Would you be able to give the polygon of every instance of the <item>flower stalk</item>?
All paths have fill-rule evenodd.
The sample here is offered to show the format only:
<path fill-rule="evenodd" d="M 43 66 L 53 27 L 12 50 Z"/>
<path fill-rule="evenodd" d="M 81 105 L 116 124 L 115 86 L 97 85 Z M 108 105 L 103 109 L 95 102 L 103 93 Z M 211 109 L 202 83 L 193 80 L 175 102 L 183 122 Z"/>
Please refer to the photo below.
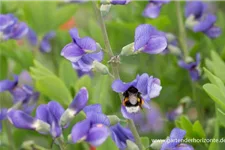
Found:
<path fill-rule="evenodd" d="M 184 59 L 186 59 L 187 58 L 189 54 L 188 55 L 188 50 L 186 42 L 187 37 L 186 34 L 185 27 L 183 21 L 183 17 L 181 11 L 182 13 L 181 8 L 181 6 L 180 1 L 179 1 L 174 2 L 176 3 L 176 7 L 177 15 L 178 22 L 179 36 L 180 37 L 179 40 L 182 51 L 183 49 Z"/>
<path fill-rule="evenodd" d="M 181 2 L 179 1 L 174 2 L 176 3 L 177 17 L 178 21 L 179 35 L 179 40 L 181 48 L 183 51 L 184 58 L 182 59 L 186 60 L 188 58 L 189 54 L 187 45 L 186 41 L 187 39 L 185 27 L 183 20 L 183 17 L 181 11 L 182 13 L 181 8 Z M 201 123 L 202 123 L 203 119 L 203 114 L 201 108 L 201 104 L 199 100 L 198 98 L 197 100 L 196 91 L 195 83 L 191 80 L 191 76 L 190 78 L 190 82 L 192 87 L 192 99 L 196 101 L 196 106 L 198 114 L 198 117 Z"/>
<path fill-rule="evenodd" d="M 113 51 L 112 51 L 108 36 L 106 28 L 103 17 L 102 18 L 101 12 L 97 7 L 97 3 L 93 2 L 93 6 L 98 20 L 100 25 L 101 30 L 104 38 L 105 47 L 107 51 L 110 58 L 112 59 L 117 57 L 118 56 L 114 56 Z M 128 120 L 128 125 L 135 139 L 135 141 L 139 149 L 142 150 L 143 148 L 141 142 L 141 140 L 134 123 L 133 120 L 129 119 Z M 117 61 L 113 61 L 111 62 L 110 62 L 112 69 L 112 73 L 115 78 L 116 79 L 120 79 L 119 72 L 119 68 L 118 70 L 119 64 Z M 122 94 L 119 94 L 121 100 L 122 102 L 122 98 L 123 100 Z"/>

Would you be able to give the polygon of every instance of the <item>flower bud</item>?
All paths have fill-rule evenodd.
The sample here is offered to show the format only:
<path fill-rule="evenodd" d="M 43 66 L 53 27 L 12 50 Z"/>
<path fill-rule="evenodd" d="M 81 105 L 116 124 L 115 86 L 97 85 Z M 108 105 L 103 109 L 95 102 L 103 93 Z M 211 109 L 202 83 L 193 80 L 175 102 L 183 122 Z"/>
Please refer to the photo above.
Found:
<path fill-rule="evenodd" d="M 120 118 L 119 118 L 115 115 L 109 115 L 107 116 L 110 121 L 110 124 L 111 126 L 116 124 L 120 122 Z"/>
<path fill-rule="evenodd" d="M 66 109 L 66 110 L 63 114 L 60 119 L 60 126 L 63 127 L 74 118 L 74 114 L 76 114 L 75 110 L 69 109 L 70 108 Z"/>
<path fill-rule="evenodd" d="M 176 46 L 169 44 L 168 47 L 169 50 L 172 54 L 179 55 L 181 54 L 181 52 L 180 48 L 179 48 Z"/>
<path fill-rule="evenodd" d="M 108 74 L 109 74 L 109 72 L 108 67 L 101 63 L 97 61 L 93 61 L 93 68 L 95 71 L 100 72 L 100 73 L 105 75 Z"/>
<path fill-rule="evenodd" d="M 135 54 L 134 49 L 134 43 L 135 42 L 131 43 L 123 47 L 121 52 L 120 55 L 125 56 L 127 56 Z"/>
<path fill-rule="evenodd" d="M 126 150 L 139 150 L 138 146 L 133 142 L 129 140 L 126 140 L 127 147 Z"/>
<path fill-rule="evenodd" d="M 150 146 L 152 149 L 157 150 L 161 149 L 162 145 L 165 141 L 166 140 L 156 140 L 158 141 L 153 141 L 151 145 Z"/>
<path fill-rule="evenodd" d="M 106 14 L 110 11 L 111 5 L 111 4 L 103 4 L 100 6 L 100 10 L 103 16 L 108 15 Z"/>

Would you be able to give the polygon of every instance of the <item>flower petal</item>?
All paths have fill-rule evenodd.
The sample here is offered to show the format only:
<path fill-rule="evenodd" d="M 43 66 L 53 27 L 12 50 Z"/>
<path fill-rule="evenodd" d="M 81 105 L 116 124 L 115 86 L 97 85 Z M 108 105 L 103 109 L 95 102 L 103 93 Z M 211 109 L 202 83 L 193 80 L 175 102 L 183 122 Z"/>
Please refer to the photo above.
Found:
<path fill-rule="evenodd" d="M 105 124 L 103 125 L 109 126 L 110 125 L 110 121 L 107 116 L 101 113 L 94 112 L 90 112 L 88 113 L 87 114 L 87 118 L 89 118 L 92 124 Z"/>
<path fill-rule="evenodd" d="M 98 146 L 102 144 L 107 138 L 110 134 L 108 127 L 104 126 L 100 126 L 102 127 L 94 127 L 90 129 L 87 137 L 86 141 L 92 145 L 93 146 Z"/>
<path fill-rule="evenodd" d="M 27 129 L 31 129 L 33 130 L 35 129 L 34 124 L 36 120 L 36 119 L 33 118 L 27 114 L 20 110 L 9 110 L 8 113 L 8 118 L 11 123 L 17 128 Z"/>
<path fill-rule="evenodd" d="M 208 37 L 212 38 L 216 38 L 220 36 L 222 32 L 221 29 L 221 28 L 214 26 L 209 29 L 210 30 L 205 31 L 205 35 L 206 33 Z"/>
<path fill-rule="evenodd" d="M 49 110 L 47 105 L 42 104 L 38 106 L 36 110 L 36 118 L 41 120 L 45 122 L 50 124 L 49 117 Z"/>
<path fill-rule="evenodd" d="M 190 75 L 193 81 L 199 80 L 200 78 L 200 74 L 198 70 L 196 69 L 191 69 L 189 72 Z"/>
<path fill-rule="evenodd" d="M 162 4 L 160 3 L 155 3 L 151 2 L 148 4 L 147 5 L 144 10 L 143 15 L 144 17 L 153 18 L 157 18 L 159 15 L 161 8 Z"/>
<path fill-rule="evenodd" d="M 61 52 L 61 56 L 65 56 L 64 57 L 72 62 L 77 62 L 82 56 L 83 55 L 86 53 L 75 44 L 74 43 L 70 43 L 68 44 L 63 48 Z"/>
<path fill-rule="evenodd" d="M 85 38 L 76 39 L 76 42 L 78 46 L 84 50 L 93 50 L 93 51 L 97 49 L 97 47 L 96 43 L 92 38 L 88 37 L 83 37 Z"/>
<path fill-rule="evenodd" d="M 30 28 L 29 29 L 27 34 L 27 38 L 30 44 L 34 46 L 37 45 L 38 40 L 37 37 L 36 33 Z"/>
<path fill-rule="evenodd" d="M 72 141 L 75 143 L 80 142 L 78 141 L 86 140 L 88 132 L 91 126 L 91 123 L 89 119 L 86 119 L 82 121 L 77 123 L 73 126 L 71 134 L 72 138 Z"/>
<path fill-rule="evenodd" d="M 191 145 L 185 144 L 181 143 L 183 144 L 179 144 L 176 148 L 176 150 L 194 150 L 194 149 Z"/>
<path fill-rule="evenodd" d="M 159 35 L 157 36 L 151 36 L 146 46 L 143 51 L 143 52 L 151 54 L 156 54 L 160 53 L 166 49 L 167 45 L 167 40 L 165 36 Z"/>
<path fill-rule="evenodd" d="M 134 45 L 135 51 L 145 46 L 148 42 L 150 38 L 151 34 L 151 33 L 156 31 L 156 29 L 150 25 L 146 24 L 141 24 L 143 25 L 140 25 L 136 28 L 135 33 L 135 41 Z"/>
<path fill-rule="evenodd" d="M 174 128 L 171 132 L 169 139 L 166 140 L 162 145 L 162 146 L 161 150 L 165 150 L 175 148 L 181 141 L 184 137 L 186 133 L 186 131 L 178 128 Z"/>
<path fill-rule="evenodd" d="M 79 39 L 79 37 L 80 39 L 79 34 L 76 28 L 72 28 L 74 29 L 70 29 L 70 32 L 69 30 L 70 35 L 75 43 L 76 43 L 76 39 Z"/>
<path fill-rule="evenodd" d="M 118 79 L 116 80 L 112 83 L 112 89 L 116 92 L 125 92 L 128 88 L 132 86 L 136 86 L 136 82 L 137 83 L 135 80 L 131 82 L 127 83 L 122 82 L 122 81 Z"/>
<path fill-rule="evenodd" d="M 102 109 L 100 104 L 94 104 L 86 106 L 85 106 L 83 110 L 87 115 L 88 112 L 92 112 L 101 113 L 102 111 Z"/>
<path fill-rule="evenodd" d="M 8 112 L 7 108 L 1 108 L 0 111 L 0 121 L 6 119 L 7 115 L 7 110 Z"/>
<path fill-rule="evenodd" d="M 19 39 L 26 35 L 28 33 L 28 29 L 29 29 L 27 25 L 25 24 L 27 23 L 21 22 L 17 23 L 13 28 L 11 38 L 15 39 Z"/>
<path fill-rule="evenodd" d="M 192 15 L 196 16 L 194 17 L 197 18 L 201 17 L 205 10 L 206 6 L 207 5 L 200 1 L 189 1 L 186 3 L 185 10 L 185 16 L 188 17 L 191 15 Z"/>
<path fill-rule="evenodd" d="M 146 95 L 148 91 L 147 92 L 148 84 L 149 77 L 147 73 L 143 73 L 145 74 L 142 74 L 139 78 L 137 82 L 137 88 L 140 93 L 141 91 L 141 94 Z"/>
<path fill-rule="evenodd" d="M 4 80 L 0 81 L 0 92 L 7 91 L 8 90 L 12 90 L 18 83 L 18 75 L 17 77 L 15 74 L 14 79 L 13 81 L 9 80 Z"/>
<path fill-rule="evenodd" d="M 57 122 L 61 119 L 60 118 L 64 112 L 65 110 L 64 109 L 58 102 L 54 101 L 50 101 L 48 104 L 49 112 L 53 115 Z"/>
<path fill-rule="evenodd" d="M 149 83 L 148 90 L 149 96 L 150 98 L 154 98 L 160 95 L 160 94 L 162 87 L 160 84 L 160 80 L 156 78 L 150 78 L 149 81 L 148 85 Z"/>
<path fill-rule="evenodd" d="M 77 95 L 75 97 L 71 104 L 70 103 L 69 109 L 74 110 L 75 114 L 74 115 L 78 113 L 86 106 L 88 99 L 88 92 L 86 88 L 84 87 L 82 88 L 81 88 Z"/>
<path fill-rule="evenodd" d="M 211 14 L 209 14 L 202 19 L 204 20 L 202 20 L 197 24 L 195 25 L 193 29 L 195 33 L 196 32 L 203 32 L 207 30 L 211 27 L 213 26 L 213 25 L 216 21 L 216 16 Z"/>

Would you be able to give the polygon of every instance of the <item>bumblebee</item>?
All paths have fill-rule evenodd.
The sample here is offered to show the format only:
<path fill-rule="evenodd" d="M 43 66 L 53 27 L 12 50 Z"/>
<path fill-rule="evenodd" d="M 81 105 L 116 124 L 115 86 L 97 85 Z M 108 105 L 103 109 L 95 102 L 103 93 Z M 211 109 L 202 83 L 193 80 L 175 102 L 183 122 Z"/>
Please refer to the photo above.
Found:
<path fill-rule="evenodd" d="M 142 93 L 138 92 L 138 89 L 132 86 L 128 88 L 128 90 L 123 93 L 124 99 L 122 104 L 124 105 L 128 113 L 134 113 L 138 112 L 141 107 L 142 110 L 142 104 L 143 106 L 144 102 L 141 96 L 141 94 Z"/>

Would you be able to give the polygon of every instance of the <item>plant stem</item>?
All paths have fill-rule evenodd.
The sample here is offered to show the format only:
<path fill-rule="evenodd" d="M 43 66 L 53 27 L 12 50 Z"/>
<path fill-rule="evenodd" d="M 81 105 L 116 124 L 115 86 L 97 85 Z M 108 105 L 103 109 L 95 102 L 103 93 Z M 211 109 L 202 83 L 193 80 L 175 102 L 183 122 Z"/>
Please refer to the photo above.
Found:
<path fill-rule="evenodd" d="M 135 141 L 139 149 L 140 150 L 144 149 L 143 148 L 142 145 L 141 140 L 138 133 L 134 123 L 133 120 L 129 119 L 128 120 L 128 125 L 131 131 L 132 132 L 135 139 Z"/>
<path fill-rule="evenodd" d="M 186 42 L 187 39 L 186 34 L 185 27 L 183 22 L 183 18 L 182 14 L 183 14 L 181 10 L 180 1 L 175 1 L 176 5 L 176 12 L 178 20 L 179 36 L 180 37 L 179 40 L 182 51 L 183 49 L 184 59 L 186 59 L 187 58 L 189 54 Z"/>
<path fill-rule="evenodd" d="M 11 150 L 15 150 L 15 146 L 13 140 L 12 132 L 11 125 L 8 120 L 7 122 L 6 120 L 6 131 L 8 142 L 8 144 Z"/>
<path fill-rule="evenodd" d="M 93 2 L 93 6 L 99 22 L 100 23 L 100 27 L 104 38 L 105 47 L 108 52 L 110 58 L 111 56 L 111 58 L 115 57 L 111 48 L 111 47 L 108 36 L 104 21 L 104 20 L 99 9 L 97 7 L 95 2 Z M 131 130 L 132 134 L 133 133 L 135 140 L 136 143 L 139 149 L 140 150 L 144 149 L 143 148 L 141 142 L 141 140 L 134 123 L 133 120 L 129 119 L 128 120 L 128 125 Z M 119 63 L 117 62 L 111 62 L 113 63 L 109 63 L 111 64 L 113 76 L 116 78 L 114 79 L 120 79 L 119 71 L 118 66 L 119 68 Z M 121 100 L 121 102 L 123 98 L 122 94 L 119 94 Z"/>
<path fill-rule="evenodd" d="M 204 115 L 202 110 L 201 103 L 200 99 L 197 99 L 196 92 L 196 86 L 195 82 L 191 81 L 190 81 L 192 85 L 192 96 L 193 100 L 195 100 L 196 107 L 198 115 L 199 120 L 203 126 L 204 118 L 203 120 L 203 115 Z"/>
<path fill-rule="evenodd" d="M 60 137 L 56 139 L 58 145 L 60 149 L 61 150 L 66 150 L 66 146 L 63 139 L 60 138 L 62 137 Z"/>

